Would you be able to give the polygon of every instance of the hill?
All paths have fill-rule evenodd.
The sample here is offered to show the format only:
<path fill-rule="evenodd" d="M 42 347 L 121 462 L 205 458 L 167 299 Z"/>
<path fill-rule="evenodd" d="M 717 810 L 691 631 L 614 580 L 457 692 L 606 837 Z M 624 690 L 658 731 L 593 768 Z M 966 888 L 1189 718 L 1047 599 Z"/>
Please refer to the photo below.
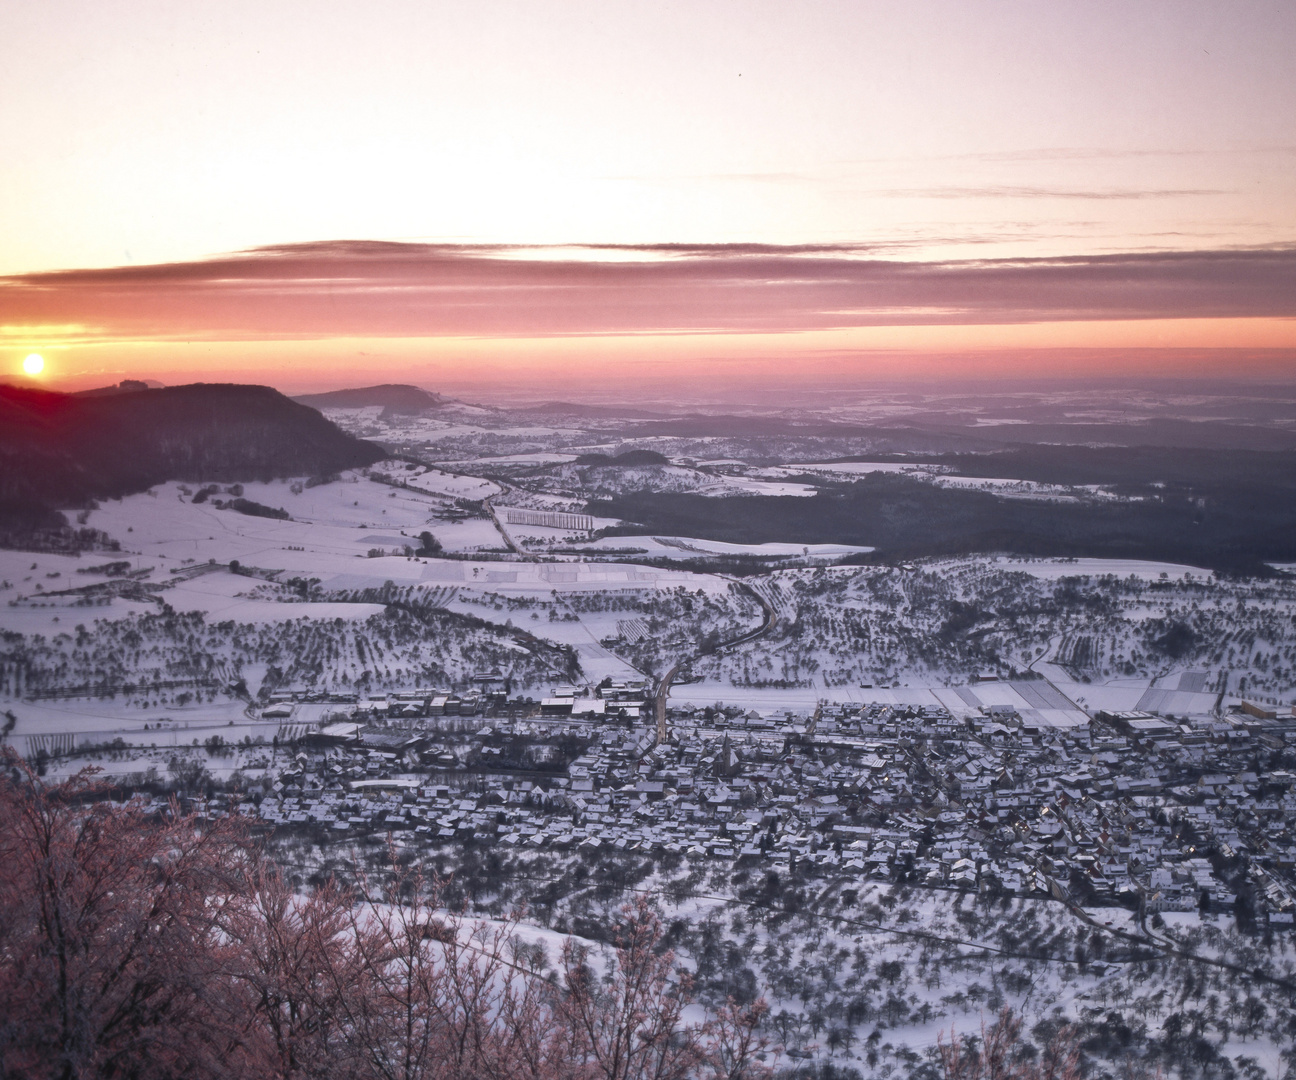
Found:
<path fill-rule="evenodd" d="M 134 493 L 166 480 L 217 481 L 262 480 L 291 475 L 314 475 L 370 464 L 384 456 L 380 448 L 347 435 L 313 409 L 292 401 L 271 388 L 251 385 L 198 384 L 127 392 L 84 397 L 0 384 L 0 506 L 72 507 L 92 498 Z"/>
<path fill-rule="evenodd" d="M 437 394 L 411 385 L 399 384 L 384 384 L 369 387 L 345 389 L 317 394 L 297 396 L 292 400 L 316 409 L 333 408 L 357 408 L 381 406 L 389 413 L 402 414 L 416 414 L 425 410 L 439 408 L 446 400 Z"/>

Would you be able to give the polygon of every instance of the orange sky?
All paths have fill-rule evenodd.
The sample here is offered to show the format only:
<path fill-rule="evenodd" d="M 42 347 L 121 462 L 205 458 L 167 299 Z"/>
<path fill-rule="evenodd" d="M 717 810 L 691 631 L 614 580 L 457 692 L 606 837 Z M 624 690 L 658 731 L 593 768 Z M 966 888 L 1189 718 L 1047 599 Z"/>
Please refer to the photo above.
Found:
<path fill-rule="evenodd" d="M 763 0 L 618 5 L 586 0 L 518 4 L 503 0 L 230 0 L 219 5 L 176 5 L 157 0 L 53 1 L 0 8 L 0 310 L 0 371 L 16 372 L 29 351 L 46 356 L 48 384 L 75 388 L 124 377 L 253 379 L 299 390 L 390 379 L 443 386 L 575 385 L 831 377 L 1199 372 L 1272 378 L 1293 376 L 1296 225 L 1296 6 L 1279 2 L 1062 0 L 1057 3 L 839 0 L 799 6 Z"/>
<path fill-rule="evenodd" d="M 1296 249 L 933 262 L 878 259 L 854 246 L 820 245 L 812 249 L 725 245 L 686 248 L 502 249 L 440 245 L 325 243 L 280 247 L 218 259 L 140 267 L 17 275 L 0 281 L 0 300 L 12 356 L 40 350 L 56 384 L 78 389 L 132 377 L 171 382 L 197 379 L 257 381 L 301 391 L 364 381 L 406 381 L 489 396 L 494 389 L 565 387 L 565 393 L 722 382 L 970 377 L 1070 377 L 1209 374 L 1243 379 L 1288 377 L 1296 351 Z"/>

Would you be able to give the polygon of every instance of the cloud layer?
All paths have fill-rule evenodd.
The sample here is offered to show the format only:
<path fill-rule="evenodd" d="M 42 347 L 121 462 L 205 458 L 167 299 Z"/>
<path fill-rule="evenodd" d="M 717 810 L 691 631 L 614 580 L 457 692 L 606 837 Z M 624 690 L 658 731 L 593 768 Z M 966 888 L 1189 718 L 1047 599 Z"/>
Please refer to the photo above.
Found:
<path fill-rule="evenodd" d="M 210 260 L 131 267 L 64 271 L 0 278 L 0 326 L 78 326 L 96 338 L 143 339 L 365 336 L 417 337 L 696 333 L 773 333 L 874 326 L 968 325 L 1196 318 L 1296 318 L 1296 248 L 986 261 L 908 262 L 871 258 L 868 248 L 849 245 L 666 245 L 539 248 L 358 242 L 321 242 L 268 247 Z"/>

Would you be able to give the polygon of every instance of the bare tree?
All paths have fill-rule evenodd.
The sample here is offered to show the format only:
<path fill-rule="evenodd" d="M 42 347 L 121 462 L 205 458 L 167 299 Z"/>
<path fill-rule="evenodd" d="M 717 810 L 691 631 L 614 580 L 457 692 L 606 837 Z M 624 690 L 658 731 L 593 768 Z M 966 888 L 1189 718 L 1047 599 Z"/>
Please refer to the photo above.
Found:
<path fill-rule="evenodd" d="M 227 988 L 216 968 L 219 920 L 247 843 L 239 820 L 223 819 L 200 828 L 173 805 L 158 819 L 136 808 L 92 800 L 99 794 L 88 772 L 64 784 L 47 788 L 9 751 L 0 788 L 0 1012 L 0 1075 L 75 1078 L 92 1075 L 220 1075 L 219 1061 L 230 1045 Z"/>
<path fill-rule="evenodd" d="M 1036 1061 L 1018 1057 L 1015 1053 L 1021 1037 L 1022 1021 L 1010 1008 L 1004 1008 L 994 1023 L 987 1028 L 983 1018 L 980 1049 L 971 1046 L 951 1028 L 949 1043 L 938 1035 L 938 1048 L 943 1077 L 947 1080 L 1081 1080 L 1079 1046 L 1070 1028 L 1062 1028 Z"/>
<path fill-rule="evenodd" d="M 704 1024 L 683 1022 L 691 986 L 662 945 L 661 921 L 646 900 L 624 909 L 604 975 L 596 975 L 589 952 L 570 940 L 563 949 L 560 977 L 547 979 L 516 945 L 517 922 L 472 922 L 443 908 L 441 883 L 401 867 L 395 858 L 380 878 L 359 874 L 352 890 L 332 884 L 301 894 L 250 843 L 245 823 L 236 815 L 207 823 L 182 814 L 174 803 L 161 815 L 107 802 L 89 774 L 48 787 L 9 752 L 0 784 L 0 1078 L 21 1077 L 275 1077 L 284 1080 L 483 1080 L 758 1080 L 765 1077 L 764 1003 L 726 1007 Z"/>

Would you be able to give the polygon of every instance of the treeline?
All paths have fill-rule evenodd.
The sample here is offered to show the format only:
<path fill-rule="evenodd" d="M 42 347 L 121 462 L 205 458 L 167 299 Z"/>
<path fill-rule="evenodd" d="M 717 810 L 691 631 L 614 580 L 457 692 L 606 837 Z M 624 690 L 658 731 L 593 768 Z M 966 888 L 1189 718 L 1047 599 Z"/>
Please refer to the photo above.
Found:
<path fill-rule="evenodd" d="M 876 561 L 995 552 L 1037 556 L 1131 558 L 1176 562 L 1234 572 L 1269 574 L 1266 561 L 1296 561 L 1296 494 L 1289 487 L 1238 482 L 1205 492 L 1185 486 L 1157 488 L 1130 501 L 1074 503 L 1001 498 L 986 492 L 944 487 L 894 474 L 873 473 L 851 484 L 824 486 L 815 497 L 765 496 L 718 498 L 682 493 L 631 492 L 587 504 L 586 513 L 634 523 L 608 530 L 607 535 L 678 535 L 745 544 L 772 542 L 852 544 L 875 547 L 876 553 L 859 561 Z"/>
<path fill-rule="evenodd" d="M 498 669 L 524 687 L 551 681 L 557 671 L 576 678 L 580 670 L 572 652 L 520 629 L 504 626 L 408 600 L 410 593 L 392 588 L 348 592 L 336 598 L 346 602 L 387 604 L 383 612 L 362 620 L 298 618 L 274 624 L 207 622 L 203 613 L 166 611 L 121 619 L 101 619 L 51 637 L 0 632 L 0 691 L 31 696 L 63 695 L 69 690 L 95 696 L 110 696 L 123 690 L 149 695 L 180 686 L 237 688 L 249 665 L 267 665 L 260 689 L 266 693 L 280 685 L 305 686 L 328 691 L 461 683 L 474 671 Z M 309 598 L 322 598 L 306 579 L 295 579 Z"/>
<path fill-rule="evenodd" d="M 764 1005 L 726 1006 L 703 1021 L 685 1021 L 691 986 L 662 945 L 662 925 L 646 901 L 623 909 L 611 955 L 597 958 L 569 939 L 550 968 L 546 947 L 519 937 L 516 922 L 474 923 L 438 909 L 438 884 L 393 862 L 389 872 L 300 894 L 250 840 L 245 822 L 237 815 L 208 821 L 178 812 L 152 817 L 135 805 L 103 802 L 88 776 L 46 787 L 10 755 L 0 785 L 0 911 L 0 1077 L 254 1077 L 429 1080 L 604 1078 L 608 1080 L 740 1080 L 768 1075 L 771 1051 L 757 1031 Z"/>

